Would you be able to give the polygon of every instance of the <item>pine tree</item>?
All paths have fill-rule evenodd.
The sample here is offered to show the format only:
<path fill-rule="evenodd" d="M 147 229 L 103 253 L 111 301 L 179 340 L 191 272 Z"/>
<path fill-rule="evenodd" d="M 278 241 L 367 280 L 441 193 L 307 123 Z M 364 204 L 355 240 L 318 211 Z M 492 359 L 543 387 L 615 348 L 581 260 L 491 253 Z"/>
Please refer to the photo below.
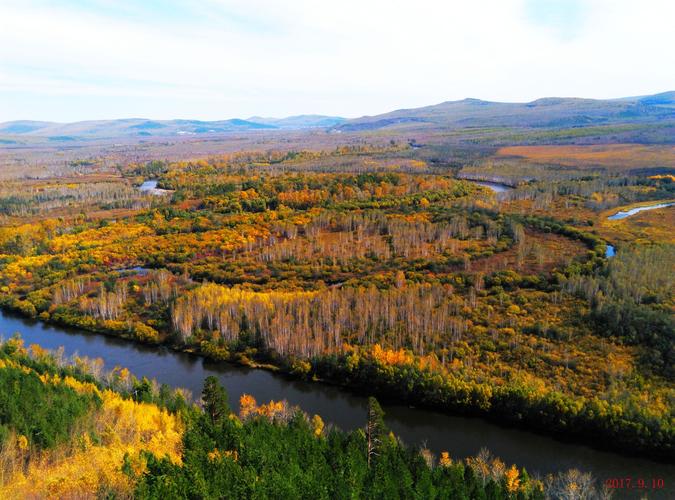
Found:
<path fill-rule="evenodd" d="M 218 421 L 229 413 L 228 396 L 224 387 L 218 382 L 217 378 L 213 376 L 210 376 L 205 379 L 204 386 L 202 393 L 202 399 L 204 403 L 205 412 L 209 415 L 213 424 L 216 424 Z"/>
<path fill-rule="evenodd" d="M 368 401 L 368 417 L 366 434 L 367 438 L 367 455 L 369 468 L 375 462 L 380 454 L 382 445 L 382 441 L 387 432 L 386 426 L 384 422 L 384 413 L 378 402 L 374 397 L 370 397 Z"/>

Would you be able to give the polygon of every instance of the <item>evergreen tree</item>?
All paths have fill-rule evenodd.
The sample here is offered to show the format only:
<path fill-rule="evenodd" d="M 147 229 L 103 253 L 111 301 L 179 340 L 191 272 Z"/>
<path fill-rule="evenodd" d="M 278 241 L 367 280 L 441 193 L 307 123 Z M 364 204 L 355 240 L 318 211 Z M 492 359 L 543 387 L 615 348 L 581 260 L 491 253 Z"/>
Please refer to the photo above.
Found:
<path fill-rule="evenodd" d="M 384 413 L 378 402 L 374 397 L 370 397 L 368 401 L 368 415 L 366 437 L 367 435 L 367 455 L 369 467 L 376 461 L 381 452 L 383 438 L 387 432 L 386 426 L 384 422 Z"/>
<path fill-rule="evenodd" d="M 217 378 L 213 376 L 208 376 L 205 381 L 202 393 L 202 399 L 204 403 L 204 407 L 205 411 L 210 418 L 212 423 L 215 424 L 223 417 L 229 413 L 228 397 L 225 388 L 218 382 Z"/>

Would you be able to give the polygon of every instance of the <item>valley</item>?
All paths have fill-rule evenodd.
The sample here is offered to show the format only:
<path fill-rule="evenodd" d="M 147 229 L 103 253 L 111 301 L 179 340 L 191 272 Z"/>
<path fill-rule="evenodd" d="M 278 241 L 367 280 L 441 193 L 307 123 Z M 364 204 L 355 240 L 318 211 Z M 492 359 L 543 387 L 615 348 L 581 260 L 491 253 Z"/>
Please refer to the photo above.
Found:
<path fill-rule="evenodd" d="M 91 371 L 92 359 L 101 358 L 107 369 L 137 377 L 113 388 L 124 400 L 149 383 L 147 402 L 166 405 L 156 391 L 186 389 L 185 404 L 196 402 L 205 378 L 213 375 L 240 404 L 230 421 L 249 422 L 248 411 L 270 418 L 270 432 L 287 432 L 291 411 L 276 431 L 274 406 L 247 406 L 248 397 L 311 413 L 355 439 L 372 407 L 368 395 L 381 400 L 387 427 L 411 449 L 443 458 L 447 453 L 472 470 L 483 447 L 539 478 L 526 489 L 516 490 L 491 457 L 492 488 L 537 498 L 568 474 L 590 473 L 598 487 L 616 475 L 673 477 L 673 285 L 674 280 L 672 147 L 661 134 L 672 118 L 662 104 L 624 121 L 611 104 L 562 101 L 550 104 L 565 123 L 542 122 L 541 104 L 519 108 L 517 122 L 498 111 L 492 129 L 482 122 L 502 107 L 463 101 L 374 119 L 348 120 L 322 128 L 216 133 L 208 137 L 77 137 L 66 143 L 18 133 L 3 148 L 0 200 L 0 333 L 7 339 L 17 332 L 26 344 L 57 350 L 53 361 L 79 353 L 78 376 L 95 378 L 100 390 L 110 382 Z M 162 470 L 176 478 L 199 465 L 178 466 L 146 459 L 147 476 L 126 475 L 136 487 L 153 489 L 152 475 Z M 210 439 L 233 439 L 235 428 L 215 430 L 204 423 L 199 409 L 183 414 L 193 433 L 228 432 Z M 612 122 L 575 127 L 577 114 Z M 38 363 L 31 347 L 15 363 Z M 111 491 L 130 491 L 119 475 Z M 670 482 L 652 497 L 668 498 Z M 648 143 L 637 146 L 628 142 L 639 135 Z M 330 435 L 317 432 L 319 444 Z"/>

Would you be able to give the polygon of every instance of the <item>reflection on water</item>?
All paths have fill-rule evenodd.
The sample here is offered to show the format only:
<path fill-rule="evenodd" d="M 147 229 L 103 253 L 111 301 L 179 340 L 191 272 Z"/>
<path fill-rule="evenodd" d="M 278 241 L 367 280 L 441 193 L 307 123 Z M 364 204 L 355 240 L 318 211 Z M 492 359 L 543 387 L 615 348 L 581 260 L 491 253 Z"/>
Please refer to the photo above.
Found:
<path fill-rule="evenodd" d="M 148 274 L 150 270 L 149 268 L 139 267 L 141 266 L 135 266 L 135 267 L 116 269 L 115 271 L 119 273 L 126 273 L 135 274 L 139 276 L 144 276 Z"/>
<path fill-rule="evenodd" d="M 242 393 L 250 393 L 260 402 L 284 399 L 311 414 L 320 414 L 327 423 L 332 423 L 344 429 L 355 429 L 363 426 L 366 418 L 367 398 L 330 385 L 291 380 L 268 371 L 238 367 L 223 363 L 212 362 L 186 353 L 176 352 L 164 347 L 150 347 L 111 337 L 30 321 L 0 311 L 0 334 L 7 337 L 18 331 L 27 344 L 38 343 L 47 348 L 54 349 L 64 345 L 66 354 L 78 353 L 83 356 L 103 358 L 108 370 L 117 365 L 129 368 L 136 376 L 154 378 L 161 383 L 189 389 L 198 398 L 203 382 L 208 375 L 216 375 L 226 388 L 234 407 Z M 669 488 L 675 475 L 675 467 L 644 460 L 599 451 L 580 445 L 568 444 L 540 435 L 499 426 L 480 419 L 451 416 L 432 411 L 384 402 L 387 423 L 393 431 L 409 444 L 427 447 L 437 453 L 446 450 L 456 457 L 475 455 L 484 446 L 507 462 L 525 466 L 529 472 L 547 473 L 574 467 L 591 472 L 600 480 L 612 477 L 663 477 Z"/>
<path fill-rule="evenodd" d="M 502 193 L 507 192 L 514 189 L 510 186 L 506 185 L 492 182 L 482 181 L 471 181 L 477 184 L 486 187 L 490 188 L 493 192 L 498 193 Z"/>
<path fill-rule="evenodd" d="M 157 188 L 158 180 L 146 180 L 138 188 L 141 192 L 145 192 L 154 195 L 160 195 L 167 194 L 172 192 L 171 190 L 161 189 Z"/>
<path fill-rule="evenodd" d="M 147 180 L 143 182 L 139 188 L 140 191 L 149 191 L 155 189 L 156 189 L 158 182 L 157 180 Z"/>
<path fill-rule="evenodd" d="M 638 207 L 625 211 L 620 211 L 615 214 L 608 217 L 608 220 L 618 220 L 626 218 L 636 214 L 640 212 L 650 210 L 664 208 L 675 205 L 675 203 L 662 203 L 653 205 Z"/>

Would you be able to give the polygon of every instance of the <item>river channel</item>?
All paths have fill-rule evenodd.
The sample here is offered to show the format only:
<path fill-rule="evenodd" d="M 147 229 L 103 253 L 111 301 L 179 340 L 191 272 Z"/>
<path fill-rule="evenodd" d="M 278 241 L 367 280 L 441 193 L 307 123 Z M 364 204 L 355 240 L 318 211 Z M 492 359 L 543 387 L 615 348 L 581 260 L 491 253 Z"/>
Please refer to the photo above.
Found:
<path fill-rule="evenodd" d="M 0 334 L 7 338 L 16 332 L 20 333 L 26 344 L 37 343 L 46 348 L 55 349 L 63 346 L 67 355 L 75 353 L 92 358 L 102 358 L 106 367 L 124 366 L 137 376 L 151 378 L 174 387 L 185 387 L 198 397 L 204 380 L 208 375 L 215 375 L 227 389 L 232 406 L 236 408 L 240 394 L 249 393 L 260 402 L 284 399 L 311 414 L 320 414 L 326 422 L 347 430 L 365 426 L 367 398 L 336 386 L 293 380 L 266 370 L 244 368 L 225 363 L 210 362 L 197 356 L 160 347 L 144 346 L 130 341 L 42 323 L 0 312 Z M 651 478 L 663 478 L 667 489 L 659 491 L 659 498 L 669 498 L 675 473 L 674 466 L 597 450 L 583 445 L 565 443 L 549 437 L 525 431 L 503 427 L 480 418 L 461 417 L 385 402 L 383 406 L 388 426 L 409 445 L 425 445 L 436 453 L 447 450 L 456 458 L 474 455 L 484 446 L 506 462 L 525 466 L 530 473 L 545 474 L 574 467 L 592 473 L 600 481 L 615 477 L 642 478 L 651 482 Z"/>

